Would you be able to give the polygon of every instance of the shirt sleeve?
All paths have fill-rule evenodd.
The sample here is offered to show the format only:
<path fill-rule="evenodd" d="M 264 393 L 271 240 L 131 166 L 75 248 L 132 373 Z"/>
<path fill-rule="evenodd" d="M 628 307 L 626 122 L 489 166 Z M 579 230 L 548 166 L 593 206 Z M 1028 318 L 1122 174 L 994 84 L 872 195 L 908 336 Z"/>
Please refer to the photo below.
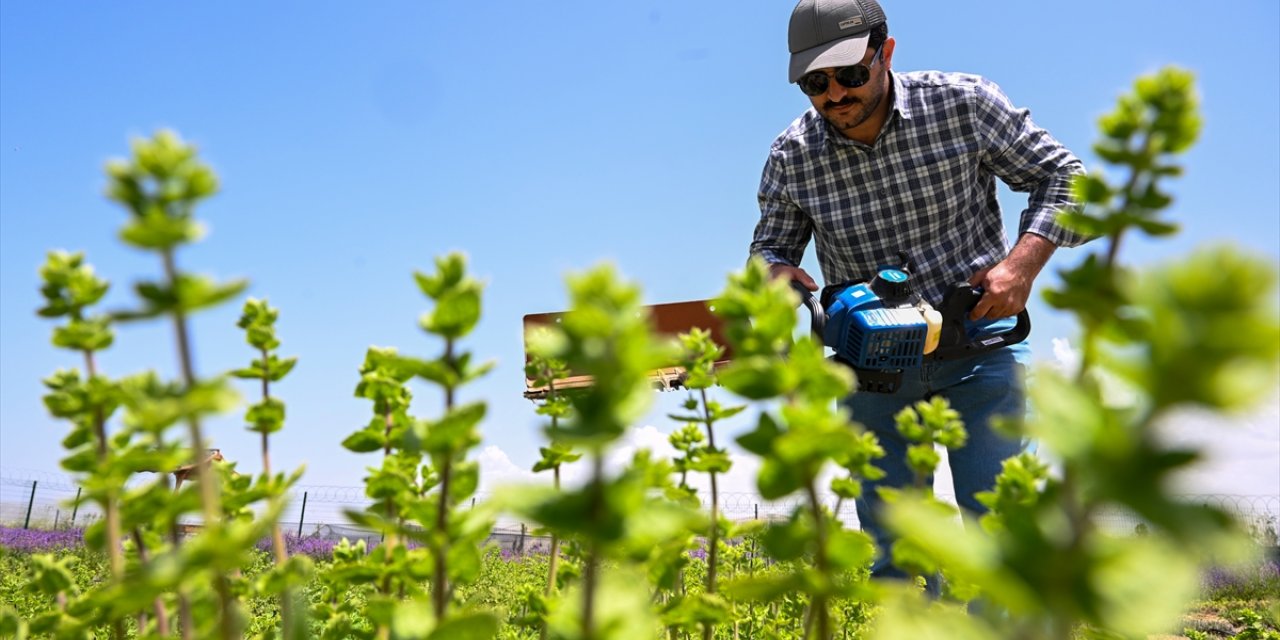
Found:
<path fill-rule="evenodd" d="M 1000 88 L 984 78 L 977 86 L 976 126 L 984 145 L 982 162 L 1014 191 L 1029 193 L 1027 208 L 1021 213 L 1019 234 L 1030 232 L 1044 237 L 1060 247 L 1074 247 L 1089 241 L 1089 237 L 1068 230 L 1057 223 L 1056 218 L 1060 212 L 1077 206 L 1072 189 L 1073 176 L 1084 172 L 1082 163 L 1055 138 L 1032 121 L 1029 110 L 1016 108 Z"/>
<path fill-rule="evenodd" d="M 749 252 L 753 256 L 760 256 L 768 263 L 784 263 L 793 266 L 799 265 L 812 234 L 812 222 L 809 216 L 788 196 L 784 154 L 775 148 L 768 157 L 762 174 L 758 195 L 760 218 L 755 228 Z"/>

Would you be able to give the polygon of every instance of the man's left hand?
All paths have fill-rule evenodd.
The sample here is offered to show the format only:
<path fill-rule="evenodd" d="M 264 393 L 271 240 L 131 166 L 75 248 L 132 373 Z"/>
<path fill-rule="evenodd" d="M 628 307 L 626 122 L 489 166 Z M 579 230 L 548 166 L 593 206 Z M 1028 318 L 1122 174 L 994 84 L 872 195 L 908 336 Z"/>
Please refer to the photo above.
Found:
<path fill-rule="evenodd" d="M 982 286 L 984 293 L 970 314 L 970 320 L 990 319 L 992 320 L 1016 315 L 1024 309 L 1029 298 L 1033 277 L 1028 278 L 1006 260 L 975 274 L 969 281 L 970 286 Z"/>
<path fill-rule="evenodd" d="M 1016 315 L 1025 309 L 1035 279 L 1057 247 L 1046 239 L 1033 233 L 1024 233 L 1006 258 L 999 263 L 975 273 L 969 280 L 970 286 L 981 286 L 985 292 L 969 315 L 971 320 L 989 319 L 993 320 Z"/>

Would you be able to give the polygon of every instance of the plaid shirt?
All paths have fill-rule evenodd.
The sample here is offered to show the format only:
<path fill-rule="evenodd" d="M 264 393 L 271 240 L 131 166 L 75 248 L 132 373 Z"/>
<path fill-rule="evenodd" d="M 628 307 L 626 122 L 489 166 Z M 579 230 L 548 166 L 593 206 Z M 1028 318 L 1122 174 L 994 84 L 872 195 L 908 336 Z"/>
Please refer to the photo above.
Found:
<path fill-rule="evenodd" d="M 981 77 L 932 71 L 893 74 L 892 111 L 873 146 L 863 144 L 841 136 L 811 107 L 774 141 L 762 175 L 758 197 L 761 214 L 749 252 L 768 261 L 798 266 L 811 236 L 815 239 L 818 259 L 826 284 L 869 279 L 883 265 L 897 266 L 899 250 L 909 255 L 917 291 L 936 306 L 949 284 L 967 281 L 974 273 L 1005 258 L 1010 247 L 997 199 L 996 176 L 1016 191 L 1030 193 L 1027 209 L 1022 212 L 1019 233 L 1037 233 L 1059 246 L 1077 246 L 1088 239 L 1056 224 L 1055 213 L 1072 205 L 1071 176 L 1084 171 L 1079 160 L 1050 135 L 1031 121 L 1028 110 L 1015 108 L 997 85 Z"/>

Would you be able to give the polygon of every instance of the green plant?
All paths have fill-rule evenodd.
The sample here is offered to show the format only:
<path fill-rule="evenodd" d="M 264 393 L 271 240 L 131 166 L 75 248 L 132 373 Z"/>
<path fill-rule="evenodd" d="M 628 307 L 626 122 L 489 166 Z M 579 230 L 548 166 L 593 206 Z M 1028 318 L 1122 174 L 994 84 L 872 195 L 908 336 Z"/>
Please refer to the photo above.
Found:
<path fill-rule="evenodd" d="M 844 529 L 819 500 L 819 476 L 829 462 L 844 463 L 851 474 L 862 467 L 849 461 L 867 460 L 876 454 L 877 443 L 854 432 L 845 411 L 836 408 L 836 401 L 853 390 L 853 374 L 846 367 L 824 359 L 821 345 L 809 337 L 794 340 L 796 297 L 785 282 L 771 280 L 763 263 L 754 259 L 742 273 L 732 275 L 724 293 L 715 300 L 716 313 L 721 316 L 736 359 L 718 375 L 723 386 L 750 400 L 781 400 L 777 413 L 762 411 L 755 430 L 737 439 L 742 448 L 763 458 L 756 485 L 764 499 L 777 499 L 799 492 L 806 498 L 806 507 L 795 511 L 787 522 L 768 527 L 761 538 L 767 553 L 777 560 L 793 563 L 787 573 L 741 580 L 725 590 L 733 597 L 749 601 L 769 601 L 787 593 L 800 593 L 808 598 L 803 630 L 824 639 L 833 635 L 832 602 L 859 595 L 859 572 L 875 551 L 867 535 Z M 837 491 L 849 492 L 850 478 L 842 478 Z"/>
<path fill-rule="evenodd" d="M 435 274 L 415 273 L 419 288 L 436 306 L 421 317 L 421 328 L 444 341 L 443 354 L 430 360 L 401 355 L 394 349 L 370 348 L 367 354 L 355 395 L 372 400 L 374 415 L 370 423 L 344 440 L 343 447 L 361 453 L 382 451 L 382 462 L 366 479 L 366 494 L 374 501 L 366 511 L 347 511 L 348 518 L 383 533 L 383 542 L 362 559 L 362 543 L 335 552 L 335 574 L 329 583 L 328 606 L 321 609 L 329 634 L 356 633 L 350 622 L 352 611 L 341 600 L 344 585 L 369 581 L 375 588 L 365 612 L 377 638 L 446 638 L 463 632 L 473 637 L 491 637 L 497 632 L 498 618 L 486 611 L 453 611 L 450 606 L 456 585 L 474 580 L 481 566 L 480 545 L 493 525 L 489 509 L 458 510 L 455 506 L 473 496 L 479 481 L 479 465 L 466 459 L 467 452 L 480 442 L 477 426 L 487 412 L 484 402 L 460 404 L 456 399 L 458 388 L 488 373 L 493 363 L 474 363 L 472 353 L 459 351 L 459 341 L 473 330 L 481 314 L 481 284 L 467 275 L 464 256 L 453 253 L 437 260 Z M 445 414 L 438 419 L 415 419 L 408 413 L 412 396 L 405 384 L 417 377 L 441 388 Z M 429 605 L 423 598 L 422 580 L 430 579 Z M 409 539 L 422 545 L 411 549 Z"/>
<path fill-rule="evenodd" d="M 1236 640 L 1280 640 L 1280 632 L 1266 622 L 1262 615 L 1251 609 L 1242 609 L 1231 612 L 1230 616 L 1233 622 L 1240 627 L 1240 631 L 1235 635 Z"/>
<path fill-rule="evenodd" d="M 571 408 L 568 397 L 558 391 L 556 384 L 567 377 L 569 371 L 563 362 L 534 354 L 526 365 L 526 375 L 538 386 L 545 386 L 548 390 L 547 396 L 536 410 L 537 414 L 549 418 L 548 433 L 553 434 L 558 431 L 561 420 L 567 417 Z M 538 626 L 541 639 L 546 640 L 548 633 L 546 617 L 548 610 L 547 602 L 556 591 L 563 588 L 560 570 L 561 554 L 561 537 L 552 531 L 546 582 L 543 591 L 529 590 L 525 593 L 525 607 L 534 613 L 526 623 Z M 580 460 L 582 454 L 575 452 L 569 444 L 553 441 L 549 446 L 540 448 L 540 459 L 531 470 L 536 473 L 549 470 L 553 473 L 553 487 L 558 492 L 561 488 L 562 465 Z"/>
<path fill-rule="evenodd" d="M 1196 594 L 1198 568 L 1211 556 L 1238 557 L 1250 547 L 1226 513 L 1214 508 L 1183 503 L 1168 493 L 1168 477 L 1197 458 L 1196 452 L 1168 447 L 1155 434 L 1156 425 L 1175 408 L 1189 406 L 1226 411 L 1247 407 L 1274 384 L 1280 345 L 1280 326 L 1270 302 L 1276 293 L 1274 268 L 1225 248 L 1199 252 L 1173 265 L 1135 275 L 1118 262 L 1120 241 L 1131 232 L 1165 235 L 1176 228 L 1158 217 L 1171 201 L 1161 182 L 1182 172 L 1174 157 L 1194 142 L 1200 125 L 1191 75 L 1171 68 L 1137 80 L 1135 93 L 1122 97 L 1117 110 L 1100 121 L 1104 137 L 1095 149 L 1101 157 L 1129 173 L 1121 186 L 1113 186 L 1097 173 L 1080 178 L 1075 186 L 1084 209 L 1061 214 L 1065 225 L 1101 237 L 1102 250 L 1062 273 L 1064 285 L 1045 294 L 1052 305 L 1076 313 L 1082 328 L 1083 364 L 1074 379 L 1042 370 L 1030 392 L 1036 409 L 1025 430 L 1062 462 L 1059 476 L 1029 454 L 1008 460 L 994 490 L 981 498 L 991 509 L 979 526 L 957 527 L 948 516 L 917 501 L 903 500 L 892 506 L 890 520 L 897 533 L 933 556 L 939 565 L 981 591 L 988 605 L 982 616 L 965 620 L 919 616 L 920 605 L 900 600 L 887 607 L 876 637 L 902 637 L 945 629 L 956 638 L 1068 638 L 1080 630 L 1088 637 L 1141 637 L 1164 630 Z M 1099 511 L 1118 506 L 1132 511 L 1152 526 L 1149 536 L 1111 536 L 1098 526 Z M 1116 402 L 1116 388 L 1131 390 L 1131 401 Z"/>
<path fill-rule="evenodd" d="M 287 491 L 302 476 L 301 468 L 287 479 L 281 474 L 273 477 L 268 436 L 284 428 L 285 404 L 270 394 L 270 383 L 282 380 L 295 366 L 297 358 L 281 358 L 273 352 L 279 345 L 274 325 L 279 313 L 264 300 L 250 298 L 245 304 L 237 326 L 245 331 L 248 344 L 259 351 L 260 358 L 253 360 L 249 367 L 231 372 L 234 377 L 260 380 L 262 399 L 248 408 L 245 417 L 249 429 L 261 435 L 262 472 L 257 491 L 241 492 L 240 500 L 246 510 L 254 502 L 265 498 L 280 506 Z M 307 631 L 305 612 L 296 592 L 297 587 L 311 570 L 310 562 L 303 556 L 295 557 L 291 563 L 285 544 L 284 536 L 278 521 L 271 521 L 271 536 L 277 571 L 264 573 L 253 586 L 257 593 L 280 593 L 280 614 L 282 635 L 286 638 L 304 638 Z"/>

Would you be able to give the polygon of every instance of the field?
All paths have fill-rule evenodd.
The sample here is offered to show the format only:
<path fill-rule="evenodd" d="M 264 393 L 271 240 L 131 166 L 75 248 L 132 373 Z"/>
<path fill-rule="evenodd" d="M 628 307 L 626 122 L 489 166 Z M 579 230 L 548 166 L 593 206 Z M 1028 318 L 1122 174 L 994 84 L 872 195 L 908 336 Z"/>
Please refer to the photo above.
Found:
<path fill-rule="evenodd" d="M 1216 569 L 1203 576 L 1201 596 L 1166 638 L 1189 638 L 1193 640 L 1236 638 L 1244 640 L 1274 637 L 1278 627 L 1274 611 L 1280 607 L 1280 565 L 1274 552 L 1271 558 L 1246 569 L 1230 572 Z M 31 588 L 31 554 L 44 552 L 59 560 L 72 559 L 73 574 L 80 589 L 88 588 L 109 576 L 104 556 L 84 549 L 79 530 L 37 531 L 0 526 L 0 600 L 13 606 L 21 616 L 33 616 L 49 607 Z M 460 606 L 498 611 L 503 619 L 496 638 L 516 639 L 539 638 L 539 630 L 528 610 L 527 594 L 543 590 L 548 570 L 548 557 L 544 548 L 520 555 L 490 544 L 484 553 L 482 568 L 475 582 L 457 592 Z M 800 620 L 789 614 L 801 608 L 796 601 L 785 599 L 772 605 L 744 608 L 716 634 L 718 638 L 765 638 L 764 628 L 783 637 L 801 637 Z M 278 600 L 262 597 L 246 601 L 251 618 L 245 632 L 254 638 L 280 626 Z M 851 602 L 844 605 L 843 618 L 846 622 L 834 637 L 844 639 L 860 639 L 877 614 L 873 605 Z M 287 539 L 290 553 L 307 555 L 315 560 L 318 575 L 331 569 L 333 544 L 317 538 Z M 728 580 L 738 573 L 771 571 L 766 562 L 752 562 L 750 555 L 751 541 L 741 541 L 730 548 L 739 551 L 725 565 Z M 698 592 L 706 571 L 706 552 L 691 551 L 685 577 L 688 591 Z M 270 540 L 263 540 L 243 572 L 249 580 L 271 569 Z M 305 598 L 314 605 L 321 601 L 325 589 L 313 578 L 304 588 Z M 320 635 L 320 625 L 314 625 L 310 635 Z M 357 589 L 349 597 L 365 597 Z M 372 628 L 366 619 L 357 626 Z M 673 631 L 673 638 L 689 635 Z"/>

